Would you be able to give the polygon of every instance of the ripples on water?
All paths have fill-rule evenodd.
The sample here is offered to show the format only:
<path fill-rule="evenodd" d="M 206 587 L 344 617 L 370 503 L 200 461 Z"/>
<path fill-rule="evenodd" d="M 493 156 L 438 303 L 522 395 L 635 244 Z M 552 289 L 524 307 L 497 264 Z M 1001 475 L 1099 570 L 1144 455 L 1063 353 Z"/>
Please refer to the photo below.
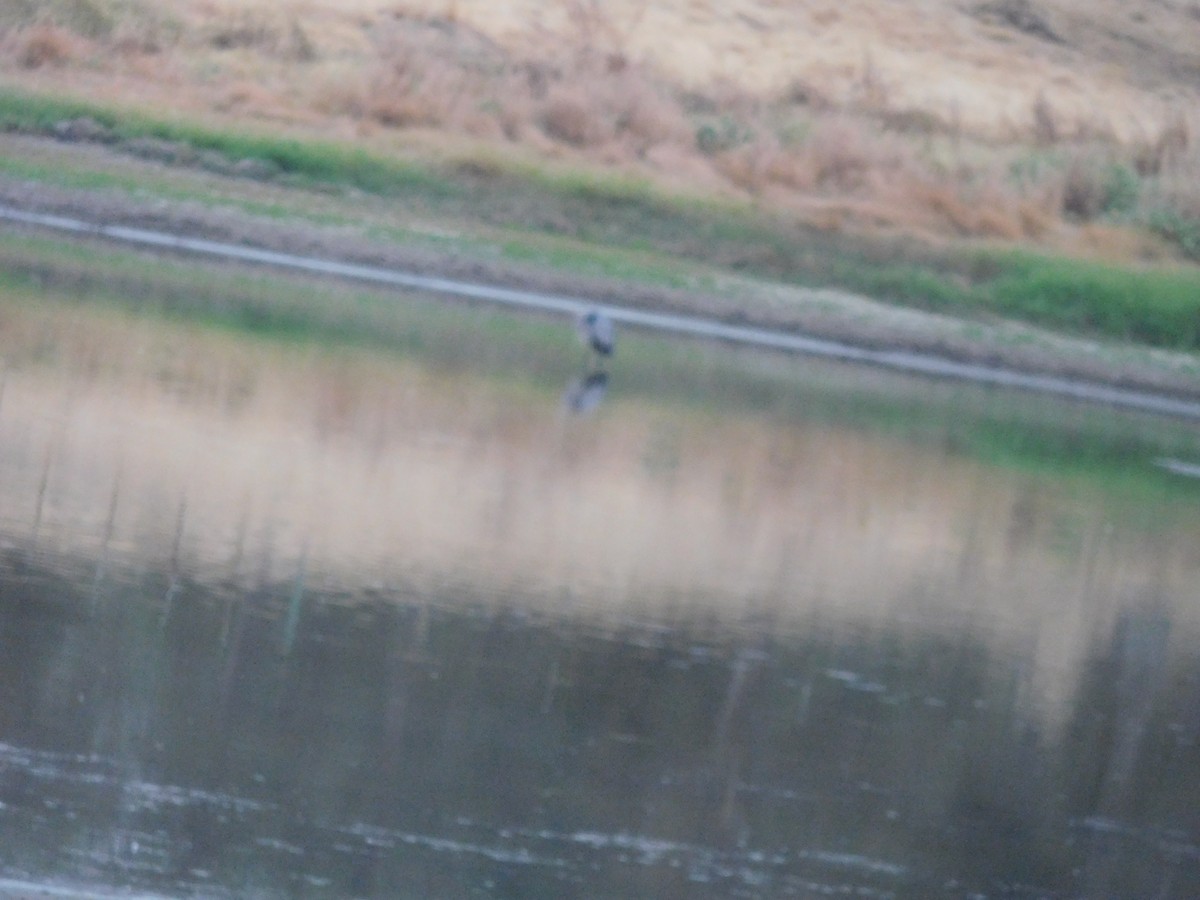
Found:
<path fill-rule="evenodd" d="M 133 329 L 80 371 L 73 365 L 9 367 L 0 415 L 0 893 L 357 897 L 1200 897 L 1200 668 L 1195 648 L 1200 526 L 1195 497 L 1151 465 L 1127 482 L 959 453 L 959 439 L 734 403 L 722 410 L 625 393 L 615 366 L 608 397 L 583 420 L 566 414 L 561 384 L 533 389 L 442 367 L 256 350 L 201 336 L 161 337 Z M 856 379 L 852 371 L 812 367 L 816 380 Z"/>

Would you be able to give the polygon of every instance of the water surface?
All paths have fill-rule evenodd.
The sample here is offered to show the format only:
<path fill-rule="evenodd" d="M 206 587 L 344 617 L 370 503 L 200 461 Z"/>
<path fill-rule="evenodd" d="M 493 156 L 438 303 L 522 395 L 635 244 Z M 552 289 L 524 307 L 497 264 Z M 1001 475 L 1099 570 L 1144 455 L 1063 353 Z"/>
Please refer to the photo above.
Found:
<path fill-rule="evenodd" d="M 529 377 L 512 377 L 450 348 L 401 357 L 253 342 L 195 329 L 118 318 L 39 320 L 8 309 L 0 429 L 0 891 L 207 897 L 1200 897 L 1199 493 L 1191 479 L 1152 464 L 1196 449 L 1191 427 L 825 364 L 710 348 L 649 383 L 614 359 L 601 397 L 576 416 L 563 399 L 581 373 L 531 361 Z M 668 358 L 670 345 L 645 340 L 632 353 Z"/>

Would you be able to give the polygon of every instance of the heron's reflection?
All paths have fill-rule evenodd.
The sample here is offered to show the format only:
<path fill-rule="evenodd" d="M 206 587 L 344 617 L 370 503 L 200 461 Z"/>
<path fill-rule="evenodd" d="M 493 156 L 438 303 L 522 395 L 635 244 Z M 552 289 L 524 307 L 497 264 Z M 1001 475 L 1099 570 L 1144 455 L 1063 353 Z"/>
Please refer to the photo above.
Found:
<path fill-rule="evenodd" d="M 571 413 L 582 415 L 590 413 L 602 402 L 607 391 L 609 377 L 607 373 L 601 370 L 596 370 L 574 380 L 568 387 L 564 395 L 564 404 Z"/>

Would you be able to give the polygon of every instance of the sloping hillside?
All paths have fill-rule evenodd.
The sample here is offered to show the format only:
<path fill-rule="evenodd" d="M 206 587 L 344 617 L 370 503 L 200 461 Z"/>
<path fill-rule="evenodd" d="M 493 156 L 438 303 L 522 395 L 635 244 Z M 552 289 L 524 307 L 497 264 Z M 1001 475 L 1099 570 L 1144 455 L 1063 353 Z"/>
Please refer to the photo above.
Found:
<path fill-rule="evenodd" d="M 1124 260 L 1200 257 L 1200 3 L 1189 0 L 1124 3 L 1108 0 L 916 0 L 905 3 L 743 0 L 723 4 L 704 0 L 406 0 L 279 0 L 165 0 L 18 0 L 0 10 L 0 81 L 13 86 L 218 123 L 340 140 L 403 156 L 466 158 L 505 168 L 560 162 L 647 177 L 672 189 L 749 199 L 829 231 L 881 231 L 937 240 L 967 237 L 1038 243 L 1065 252 Z"/>

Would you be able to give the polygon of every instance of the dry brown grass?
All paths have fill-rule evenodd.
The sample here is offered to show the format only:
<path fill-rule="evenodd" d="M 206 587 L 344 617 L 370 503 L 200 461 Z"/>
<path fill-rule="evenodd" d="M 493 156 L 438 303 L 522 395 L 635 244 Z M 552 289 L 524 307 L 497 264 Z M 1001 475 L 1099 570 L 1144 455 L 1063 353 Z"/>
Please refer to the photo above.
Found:
<path fill-rule="evenodd" d="M 24 69 L 36 69 L 47 66 L 63 66 L 78 59 L 86 49 L 86 39 L 61 26 L 50 23 L 45 23 L 28 28 L 16 36 L 14 58 L 18 66 Z"/>
<path fill-rule="evenodd" d="M 1195 148 L 1192 125 L 1184 114 L 1177 111 L 1173 117 L 1166 121 L 1157 134 L 1149 140 L 1135 143 L 1133 161 L 1139 174 L 1146 176 L 1155 176 L 1187 159 L 1189 150 Z"/>
<path fill-rule="evenodd" d="M 589 93 L 579 85 L 556 85 L 549 93 L 542 105 L 539 118 L 541 126 L 548 136 L 580 148 L 602 144 L 614 136 L 613 124 L 606 110 L 597 107 Z"/>
<path fill-rule="evenodd" d="M 1150 146 L 1149 161 L 1143 154 L 1135 155 L 1134 162 L 1146 166 L 1146 174 L 1156 176 L 1158 185 L 1164 192 L 1176 198 L 1179 208 L 1195 218 L 1200 219 L 1200 141 L 1195 136 L 1200 128 L 1200 118 L 1189 118 L 1181 115 L 1165 128 Z"/>
<path fill-rule="evenodd" d="M 1105 169 L 1114 163 L 1095 153 L 1077 153 L 1068 162 L 1063 180 L 1061 204 L 1064 214 L 1083 220 L 1094 219 L 1104 211 L 1109 201 L 1110 191 L 1105 179 Z"/>
<path fill-rule="evenodd" d="M 1025 69 L 1011 76 L 1028 82 L 1028 90 L 988 125 L 980 124 L 978 98 L 927 99 L 914 95 L 908 70 L 945 48 L 940 24 L 893 23 L 907 38 L 910 57 L 897 57 L 887 39 L 859 44 L 852 55 L 827 59 L 814 47 L 813 60 L 794 65 L 774 83 L 749 77 L 781 50 L 775 31 L 795 28 L 774 3 L 747 10 L 756 44 L 697 4 L 570 0 L 536 7 L 522 0 L 485 8 L 472 0 L 394 4 L 364 0 L 341 6 L 292 0 L 268 7 L 259 0 L 211 0 L 201 4 L 123 5 L 86 37 L 65 16 L 21 27 L 4 38 L 17 68 L 46 80 L 83 68 L 96 97 L 142 83 L 147 97 L 176 109 L 213 110 L 227 117 L 302 124 L 391 145 L 411 130 L 519 145 L 534 153 L 633 170 L 674 184 L 687 177 L 795 210 L 820 210 L 818 226 L 836 209 L 836 227 L 911 226 L 930 233 L 1016 240 L 1046 234 L 1064 219 L 1089 222 L 1108 216 L 1124 199 L 1114 195 L 1113 167 L 1126 167 L 1147 183 L 1143 195 L 1190 216 L 1195 125 L 1181 104 L 1151 107 L 1133 134 L 1110 113 L 1078 103 L 1082 74 L 1054 74 L 1050 62 L 1017 40 L 1008 51 L 1045 76 L 1029 82 Z M 655 28 L 677 29 L 680 50 L 696 34 L 727 46 L 742 66 L 737 80 L 713 62 L 700 77 L 682 77 L 675 51 L 646 41 Z M 858 0 L 850 0 L 834 16 L 797 6 L 807 37 L 865 25 Z M 1010 27 L 1027 36 L 1019 6 L 995 4 L 983 20 L 987 28 Z M 1015 180 L 1005 172 L 1034 146 L 1050 160 Z M 980 55 L 980 79 L 1004 59 L 991 51 Z M 176 79 L 169 91 L 155 73 L 166 71 Z M 877 26 L 894 15 L 876 10 Z"/>

